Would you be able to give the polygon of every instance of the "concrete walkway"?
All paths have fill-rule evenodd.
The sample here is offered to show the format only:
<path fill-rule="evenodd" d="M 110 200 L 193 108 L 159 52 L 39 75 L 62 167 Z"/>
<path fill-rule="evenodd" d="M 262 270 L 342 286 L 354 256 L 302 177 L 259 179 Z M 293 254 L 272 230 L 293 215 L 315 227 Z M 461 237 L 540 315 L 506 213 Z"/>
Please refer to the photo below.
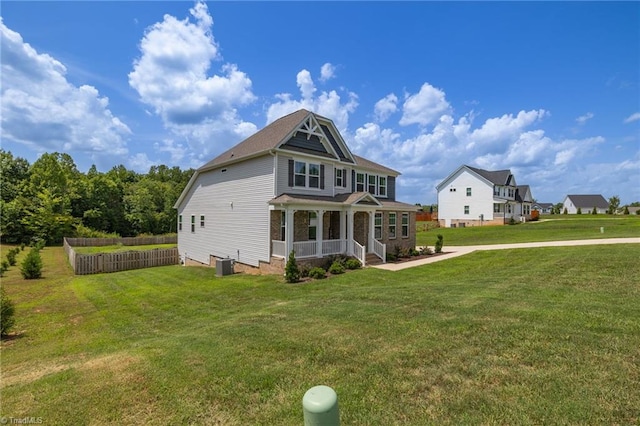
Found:
<path fill-rule="evenodd" d="M 445 246 L 444 250 L 446 254 L 410 261 L 399 263 L 390 263 L 375 265 L 370 267 L 392 271 L 396 271 L 408 268 L 427 264 L 445 260 L 471 253 L 480 250 L 489 250 L 512 249 L 524 248 L 547 247 L 575 246 L 592 245 L 625 244 L 640 244 L 640 238 L 636 237 L 632 238 L 614 238 L 600 239 L 578 240 L 556 241 L 522 243 L 502 244 L 467 246 Z"/>

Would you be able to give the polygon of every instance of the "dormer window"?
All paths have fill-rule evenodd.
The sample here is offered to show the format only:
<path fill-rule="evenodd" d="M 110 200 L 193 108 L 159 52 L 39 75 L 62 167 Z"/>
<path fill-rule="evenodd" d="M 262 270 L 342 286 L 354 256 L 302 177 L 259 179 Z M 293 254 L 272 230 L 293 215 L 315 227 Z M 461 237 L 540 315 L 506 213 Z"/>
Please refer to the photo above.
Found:
<path fill-rule="evenodd" d="M 380 176 L 378 179 L 378 195 L 381 196 L 386 197 L 387 193 L 387 178 L 384 176 Z"/>

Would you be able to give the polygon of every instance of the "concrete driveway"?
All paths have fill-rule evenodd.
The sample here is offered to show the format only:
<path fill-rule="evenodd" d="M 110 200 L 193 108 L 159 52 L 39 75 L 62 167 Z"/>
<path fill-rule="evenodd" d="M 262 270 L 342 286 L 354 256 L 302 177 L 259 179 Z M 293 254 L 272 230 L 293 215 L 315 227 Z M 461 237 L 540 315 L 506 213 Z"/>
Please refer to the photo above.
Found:
<path fill-rule="evenodd" d="M 390 263 L 375 265 L 370 267 L 392 271 L 396 271 L 408 268 L 427 264 L 445 260 L 460 256 L 480 250 L 491 250 L 548 247 L 574 246 L 593 245 L 624 244 L 640 244 L 640 238 L 635 237 L 631 238 L 614 238 L 600 239 L 578 240 L 556 241 L 503 244 L 466 246 L 445 246 L 444 250 L 446 254 L 410 261 L 399 263 Z"/>

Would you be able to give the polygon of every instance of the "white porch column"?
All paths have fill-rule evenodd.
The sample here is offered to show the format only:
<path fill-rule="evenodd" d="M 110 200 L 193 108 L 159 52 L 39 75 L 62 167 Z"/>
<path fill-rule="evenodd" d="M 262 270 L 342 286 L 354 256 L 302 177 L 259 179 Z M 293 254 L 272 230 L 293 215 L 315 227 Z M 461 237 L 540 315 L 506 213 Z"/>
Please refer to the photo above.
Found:
<path fill-rule="evenodd" d="M 323 222 L 324 210 L 317 210 L 316 213 L 318 220 L 316 231 L 316 245 L 317 243 L 316 252 L 316 257 L 322 257 L 323 237 Z"/>
<path fill-rule="evenodd" d="M 375 212 L 371 211 L 368 212 L 369 216 L 369 230 L 368 241 L 367 252 L 373 252 L 373 242 L 375 235 L 375 224 L 374 222 Z"/>
<path fill-rule="evenodd" d="M 340 240 L 342 240 L 344 245 L 341 250 L 346 253 L 348 252 L 347 233 L 347 212 L 346 210 L 342 210 L 341 212 L 340 210 Z"/>
<path fill-rule="evenodd" d="M 352 255 L 354 254 L 352 248 L 352 242 L 354 237 L 353 232 L 354 234 L 354 211 L 350 209 L 347 213 L 347 219 L 346 223 L 347 227 L 347 249 L 348 255 Z"/>
<path fill-rule="evenodd" d="M 293 249 L 294 231 L 294 216 L 295 210 L 291 209 L 287 207 L 285 211 L 286 218 L 285 233 L 285 238 L 286 255 L 287 259 L 289 255 Z"/>

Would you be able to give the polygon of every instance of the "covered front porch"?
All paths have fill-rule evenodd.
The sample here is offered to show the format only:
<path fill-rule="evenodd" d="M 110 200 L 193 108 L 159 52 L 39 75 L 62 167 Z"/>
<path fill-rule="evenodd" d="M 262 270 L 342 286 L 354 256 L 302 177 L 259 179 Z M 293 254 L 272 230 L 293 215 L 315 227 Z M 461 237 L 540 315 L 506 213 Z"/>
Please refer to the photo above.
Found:
<path fill-rule="evenodd" d="M 293 251 L 297 259 L 320 258 L 333 255 L 345 255 L 357 258 L 365 266 L 368 253 L 372 253 L 384 263 L 386 259 L 386 245 L 375 239 L 375 212 L 380 205 L 376 199 L 367 193 L 363 193 L 358 196 L 343 200 L 333 198 L 322 203 L 317 198 L 311 199 L 296 197 L 281 196 L 271 202 L 271 256 L 285 258 Z"/>

